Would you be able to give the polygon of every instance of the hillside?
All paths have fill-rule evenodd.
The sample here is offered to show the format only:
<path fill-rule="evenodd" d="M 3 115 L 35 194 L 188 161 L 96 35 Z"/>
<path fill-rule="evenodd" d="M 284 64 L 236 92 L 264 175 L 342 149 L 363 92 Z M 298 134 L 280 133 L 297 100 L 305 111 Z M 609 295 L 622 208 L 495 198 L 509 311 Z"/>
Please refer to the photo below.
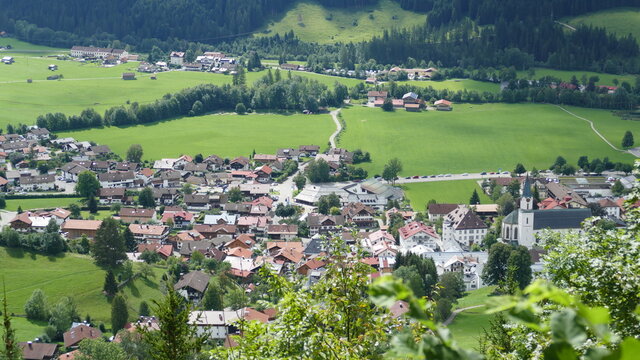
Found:
<path fill-rule="evenodd" d="M 269 23 L 266 29 L 257 36 L 283 34 L 291 30 L 303 41 L 323 43 L 346 42 L 353 42 L 366 40 L 387 30 L 394 28 L 407 28 L 417 25 L 423 25 L 426 19 L 425 15 L 401 9 L 399 3 L 389 0 L 382 0 L 377 4 L 356 9 L 348 8 L 324 7 L 317 2 L 307 1 L 300 2 L 287 12 L 284 16 Z"/>
<path fill-rule="evenodd" d="M 617 8 L 589 13 L 575 17 L 564 19 L 565 22 L 572 26 L 576 27 L 582 25 L 601 27 L 605 28 L 610 32 L 617 34 L 619 36 L 625 36 L 631 33 L 636 39 L 640 39 L 640 8 Z"/>

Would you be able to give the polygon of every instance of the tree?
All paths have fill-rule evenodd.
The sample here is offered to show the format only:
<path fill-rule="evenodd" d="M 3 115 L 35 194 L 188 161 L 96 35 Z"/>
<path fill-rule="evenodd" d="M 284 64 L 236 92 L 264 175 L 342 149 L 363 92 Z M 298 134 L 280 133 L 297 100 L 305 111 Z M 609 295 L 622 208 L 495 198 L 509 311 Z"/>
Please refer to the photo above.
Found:
<path fill-rule="evenodd" d="M 137 248 L 137 242 L 133 234 L 129 228 L 130 227 L 125 227 L 123 233 L 123 237 L 125 245 L 126 251 L 131 252 L 135 251 Z"/>
<path fill-rule="evenodd" d="M 184 183 L 181 188 L 181 192 L 188 195 L 193 194 L 193 185 L 189 183 Z"/>
<path fill-rule="evenodd" d="M 147 302 L 146 301 L 142 301 L 140 304 L 139 309 L 139 316 L 149 316 L 150 314 L 150 310 Z"/>
<path fill-rule="evenodd" d="M 126 157 L 127 161 L 136 163 L 140 163 L 144 152 L 142 146 L 139 144 L 132 144 L 128 149 L 126 155 Z"/>
<path fill-rule="evenodd" d="M 390 112 L 394 110 L 393 103 L 391 98 L 386 98 L 383 103 L 382 107 L 381 107 L 383 111 Z"/>
<path fill-rule="evenodd" d="M 3 318 L 3 335 L 2 339 L 3 341 L 2 348 L 0 348 L 0 357 L 4 360 L 22 360 L 22 352 L 20 347 L 16 340 L 16 331 L 12 328 L 11 316 L 8 309 L 8 304 L 7 300 L 6 289 L 3 281 L 3 308 L 2 312 Z"/>
<path fill-rule="evenodd" d="M 480 204 L 480 200 L 479 196 L 477 192 L 478 191 L 474 189 L 474 190 L 470 199 L 469 204 L 471 205 L 475 205 Z"/>
<path fill-rule="evenodd" d="M 391 181 L 395 186 L 395 179 L 403 169 L 401 161 L 397 158 L 392 158 L 384 167 L 383 171 L 382 178 L 387 181 Z"/>
<path fill-rule="evenodd" d="M 110 270 L 106 272 L 104 284 L 103 286 L 103 290 L 108 296 L 112 296 L 116 294 L 118 290 L 118 286 L 114 273 Z"/>
<path fill-rule="evenodd" d="M 580 169 L 587 171 L 589 171 L 590 167 L 589 163 L 588 156 L 580 156 L 580 157 L 578 160 L 577 164 Z"/>
<path fill-rule="evenodd" d="M 96 176 L 93 172 L 87 170 L 82 172 L 78 176 L 78 180 L 76 185 L 75 190 L 78 194 L 86 199 L 88 199 L 95 196 L 98 190 L 101 186 Z"/>
<path fill-rule="evenodd" d="M 96 339 L 85 339 L 81 341 L 79 345 L 78 354 L 74 356 L 74 359 L 81 360 L 126 360 L 130 358 L 127 353 L 117 342 L 108 342 L 100 337 Z"/>
<path fill-rule="evenodd" d="M 531 257 L 527 248 L 523 246 L 517 246 L 510 253 L 507 263 L 508 273 L 507 275 L 508 281 L 512 281 L 522 290 L 529 285 L 532 279 L 531 263 Z"/>
<path fill-rule="evenodd" d="M 98 212 L 98 208 L 97 201 L 95 196 L 92 196 L 88 198 L 87 203 L 87 207 L 88 209 L 91 214 L 95 214 Z"/>
<path fill-rule="evenodd" d="M 246 111 L 246 106 L 242 103 L 238 103 L 235 108 L 235 112 L 240 115 L 241 115 L 245 114 L 247 110 Z"/>
<path fill-rule="evenodd" d="M 335 207 L 341 207 L 341 201 L 339 196 L 334 193 L 329 194 L 321 196 L 318 200 L 317 207 L 320 214 L 328 215 L 331 209 Z"/>
<path fill-rule="evenodd" d="M 204 310 L 222 310 L 223 308 L 222 294 L 221 294 L 219 284 L 210 284 L 207 289 L 204 295 L 202 303 Z"/>
<path fill-rule="evenodd" d="M 98 229 L 95 236 L 92 248 L 92 253 L 97 265 L 109 269 L 113 269 L 120 265 L 123 261 L 127 259 L 125 245 L 123 237 L 119 230 L 119 224 L 114 218 L 106 218 Z"/>
<path fill-rule="evenodd" d="M 33 320 L 40 321 L 44 321 L 48 320 L 49 316 L 48 307 L 46 297 L 44 293 L 41 289 L 35 289 L 32 294 L 25 304 L 24 309 L 26 315 L 28 319 Z"/>
<path fill-rule="evenodd" d="M 127 322 L 129 317 L 127 305 L 125 300 L 122 295 L 116 295 L 113 299 L 112 303 L 111 314 L 112 333 L 115 335 L 119 330 L 123 329 Z"/>
<path fill-rule="evenodd" d="M 228 198 L 229 202 L 235 203 L 239 202 L 243 200 L 243 196 L 241 191 L 239 187 L 232 187 L 228 192 Z"/>
<path fill-rule="evenodd" d="M 526 172 L 526 169 L 523 164 L 519 163 L 515 166 L 514 173 L 518 175 L 518 176 Z"/>
<path fill-rule="evenodd" d="M 403 280 L 406 285 L 413 291 L 416 296 L 421 297 L 426 296 L 426 292 L 424 288 L 424 283 L 414 264 L 410 266 L 402 266 L 393 271 L 393 276 Z"/>
<path fill-rule="evenodd" d="M 152 189 L 148 188 L 150 187 L 145 187 L 140 193 L 138 199 L 138 201 L 139 205 L 145 208 L 155 208 L 156 205 L 155 200 Z"/>
<path fill-rule="evenodd" d="M 304 187 L 306 183 L 306 177 L 301 173 L 303 172 L 299 172 L 293 179 L 294 184 L 295 184 L 297 189 L 302 190 Z"/>
<path fill-rule="evenodd" d="M 612 186 L 611 189 L 612 193 L 617 196 L 620 196 L 624 194 L 625 189 L 623 185 L 619 179 L 616 179 L 616 180 Z"/>
<path fill-rule="evenodd" d="M 512 246 L 502 243 L 495 243 L 489 250 L 489 256 L 486 264 L 483 270 L 482 278 L 485 283 L 492 285 L 498 285 L 505 281 L 507 277 L 507 264 L 511 254 Z"/>
<path fill-rule="evenodd" d="M 438 297 L 443 298 L 449 298 L 455 301 L 463 296 L 466 288 L 464 282 L 461 272 L 454 271 L 452 272 L 446 272 L 441 275 L 438 285 L 440 289 L 439 290 Z"/>
<path fill-rule="evenodd" d="M 196 354 L 200 352 L 208 337 L 206 334 L 199 335 L 196 326 L 192 325 L 190 318 L 191 306 L 187 301 L 174 290 L 172 284 L 167 286 L 167 293 L 163 299 L 159 300 L 153 300 L 153 312 L 158 320 L 160 330 L 154 331 L 145 327 L 138 329 L 149 346 L 149 355 L 151 359 L 158 360 L 190 360 Z"/>
<path fill-rule="evenodd" d="M 2 209 L 6 208 L 6 200 L 4 196 L 0 196 L 0 209 Z"/>
<path fill-rule="evenodd" d="M 498 210 L 500 214 L 501 215 L 505 216 L 509 214 L 513 211 L 515 210 L 515 201 L 513 196 L 509 193 L 506 193 L 496 200 L 496 204 L 498 205 Z"/>
<path fill-rule="evenodd" d="M 69 206 L 69 211 L 71 212 L 70 216 L 75 219 L 79 218 L 81 215 L 81 209 L 78 204 L 77 204 L 74 203 Z"/>
<path fill-rule="evenodd" d="M 63 297 L 51 308 L 49 322 L 54 332 L 54 339 L 62 339 L 62 334 L 68 330 L 73 322 L 80 320 L 76 305 L 72 298 L 68 297 Z"/>
<path fill-rule="evenodd" d="M 311 160 L 305 169 L 305 174 L 311 183 L 321 183 L 330 181 L 330 168 L 328 163 L 323 159 L 318 160 Z"/>

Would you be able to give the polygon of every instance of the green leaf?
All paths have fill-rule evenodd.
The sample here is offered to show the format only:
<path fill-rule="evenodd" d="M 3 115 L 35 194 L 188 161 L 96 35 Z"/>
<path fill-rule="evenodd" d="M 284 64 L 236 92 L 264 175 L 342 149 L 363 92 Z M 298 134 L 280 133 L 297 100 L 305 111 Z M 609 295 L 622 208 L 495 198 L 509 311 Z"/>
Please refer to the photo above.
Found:
<path fill-rule="evenodd" d="M 635 360 L 639 358 L 640 352 L 640 340 L 630 337 L 626 337 L 620 345 L 620 349 L 621 355 L 620 360 Z"/>
<path fill-rule="evenodd" d="M 608 324 L 610 321 L 610 315 L 608 309 L 601 307 L 593 307 L 579 306 L 578 310 L 578 314 L 585 319 L 590 323 L 594 325 L 603 324 Z"/>
<path fill-rule="evenodd" d="M 563 342 L 550 344 L 543 352 L 545 360 L 574 360 L 579 358 L 577 353 L 569 343 Z"/>
<path fill-rule="evenodd" d="M 552 338 L 555 342 L 565 342 L 574 346 L 579 346 L 585 342 L 587 338 L 586 330 L 583 324 L 580 323 L 576 313 L 573 309 L 566 309 L 558 313 L 554 313 L 551 317 L 550 326 L 551 324 Z"/>

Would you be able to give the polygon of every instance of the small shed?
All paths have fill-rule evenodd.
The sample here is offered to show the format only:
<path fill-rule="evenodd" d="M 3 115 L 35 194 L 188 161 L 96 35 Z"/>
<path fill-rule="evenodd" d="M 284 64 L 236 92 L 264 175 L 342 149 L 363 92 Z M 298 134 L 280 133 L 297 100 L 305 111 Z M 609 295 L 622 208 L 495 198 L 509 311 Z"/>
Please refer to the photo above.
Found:
<path fill-rule="evenodd" d="M 435 108 L 436 106 L 436 110 L 443 111 L 451 111 L 452 109 L 452 102 L 442 99 L 435 102 L 434 103 Z"/>
<path fill-rule="evenodd" d="M 136 78 L 135 73 L 129 72 L 127 72 L 122 74 L 122 79 L 125 80 L 136 80 Z"/>

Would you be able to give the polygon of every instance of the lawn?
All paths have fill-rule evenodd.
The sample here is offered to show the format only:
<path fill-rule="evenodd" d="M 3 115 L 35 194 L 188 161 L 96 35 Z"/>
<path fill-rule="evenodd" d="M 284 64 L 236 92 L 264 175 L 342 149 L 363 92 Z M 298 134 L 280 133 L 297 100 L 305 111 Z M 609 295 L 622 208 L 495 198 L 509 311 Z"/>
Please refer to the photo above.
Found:
<path fill-rule="evenodd" d="M 470 79 L 451 79 L 453 80 L 435 81 L 417 81 L 397 82 L 398 84 L 409 85 L 424 87 L 432 87 L 438 90 L 447 89 L 451 91 L 460 91 L 464 90 L 481 92 L 491 92 L 496 93 L 500 91 L 500 85 L 495 83 L 478 81 Z"/>
<path fill-rule="evenodd" d="M 82 199 L 78 197 L 70 197 L 68 198 L 42 198 L 20 199 L 10 199 L 6 200 L 6 206 L 5 210 L 12 211 L 16 211 L 20 206 L 23 210 L 38 209 L 53 209 L 59 207 L 66 208 L 73 203 L 76 203 L 80 205 L 79 202 Z"/>
<path fill-rule="evenodd" d="M 293 30 L 296 36 L 306 42 L 328 43 L 345 42 L 356 42 L 370 39 L 375 35 L 381 35 L 384 30 L 389 30 L 393 28 L 410 27 L 424 24 L 426 20 L 426 15 L 403 10 L 398 3 L 390 0 L 381 0 L 378 4 L 350 9 L 326 8 L 312 1 L 299 2 L 281 18 L 273 20 L 262 33 L 256 35 L 260 36 L 282 34 Z"/>
<path fill-rule="evenodd" d="M 458 345 L 467 350 L 475 350 L 478 346 L 478 341 L 481 335 L 483 335 L 483 329 L 488 329 L 490 325 L 490 320 L 493 315 L 485 314 L 486 308 L 484 307 L 467 310 L 457 315 L 453 322 L 448 327 Z"/>
<path fill-rule="evenodd" d="M 599 27 L 603 27 L 619 36 L 626 36 L 631 33 L 637 40 L 640 40 L 640 8 L 616 8 L 585 14 L 579 16 L 563 20 L 575 27 L 583 25 Z"/>
<path fill-rule="evenodd" d="M 534 68 L 535 72 L 534 79 L 539 79 L 548 76 L 552 76 L 568 82 L 575 75 L 578 80 L 581 81 L 583 75 L 586 75 L 588 79 L 592 76 L 598 76 L 600 80 L 596 83 L 599 85 L 614 86 L 614 79 L 617 79 L 621 83 L 624 81 L 628 82 L 633 87 L 635 83 L 635 75 L 624 75 L 601 73 L 578 70 L 559 70 L 544 68 Z M 529 78 L 527 71 L 518 71 L 518 78 Z"/>
<path fill-rule="evenodd" d="M 587 123 L 568 114 L 555 106 L 530 104 L 486 104 L 482 105 L 456 104 L 452 112 L 441 112 L 433 111 L 412 113 L 400 110 L 390 113 L 377 109 L 356 106 L 343 110 L 342 115 L 348 127 L 340 138 L 339 145 L 348 149 L 360 149 L 371 153 L 372 162 L 362 165 L 372 175 L 381 173 L 385 163 L 396 156 L 403 162 L 402 176 L 491 171 L 499 168 L 510 170 L 518 163 L 522 163 L 528 168 L 547 168 L 560 155 L 575 162 L 582 155 L 601 158 L 607 156 L 613 161 L 633 161 L 633 156 L 614 151 L 592 131 Z M 601 120 L 605 127 L 618 127 L 616 119 L 603 116 Z M 611 140 L 619 144 L 622 133 Z"/>
<path fill-rule="evenodd" d="M 403 184 L 402 187 L 413 208 L 417 211 L 424 211 L 427 202 L 433 199 L 440 203 L 445 203 L 468 204 L 473 191 L 477 190 L 482 204 L 492 203 L 482 190 L 475 180 L 453 180 L 451 181 L 439 181 L 420 183 Z"/>
<path fill-rule="evenodd" d="M 97 321 L 103 322 L 109 326 L 110 320 L 110 307 L 109 302 L 102 292 L 105 273 L 102 269 L 98 268 L 88 256 L 69 254 L 53 257 L 41 256 L 15 249 L 8 249 L 1 247 L 0 252 L 0 272 L 3 276 L 6 283 L 9 311 L 16 314 L 24 314 L 23 308 L 26 301 L 35 289 L 43 289 L 50 303 L 54 303 L 64 296 L 71 296 L 77 304 L 79 313 L 83 318 L 88 314 Z M 162 296 L 156 282 L 143 279 L 138 279 L 130 285 L 126 286 L 123 292 L 127 299 L 129 308 L 130 319 L 134 319 L 137 315 L 138 308 L 141 301 L 155 299 Z M 34 336 L 41 334 L 45 324 L 28 322 L 25 318 L 16 320 L 19 341 L 32 340 Z M 155 268 L 157 280 L 162 273 L 162 269 Z"/>
<path fill-rule="evenodd" d="M 58 54 L 69 50 L 33 44 L 22 41 L 12 38 L 0 38 L 0 46 L 3 47 L 10 45 L 13 49 L 4 50 L 0 51 L 0 54 L 11 54 L 28 53 L 31 55 L 37 55 Z"/>
<path fill-rule="evenodd" d="M 592 109 L 576 107 L 564 107 L 570 111 L 577 115 L 587 119 L 593 121 L 596 128 L 600 132 L 613 144 L 618 147 L 620 147 L 624 134 L 627 130 L 632 131 L 636 139 L 640 139 L 640 121 L 634 120 L 627 120 L 615 115 L 612 111 L 606 110 Z M 636 147 L 638 144 L 638 140 L 636 140 Z"/>
<path fill-rule="evenodd" d="M 114 152 L 124 156 L 129 146 L 135 143 L 141 144 L 144 150 L 144 159 L 154 160 L 164 157 L 175 157 L 185 154 L 194 155 L 201 152 L 203 155 L 216 154 L 223 157 L 250 156 L 253 150 L 259 153 L 274 153 L 280 147 L 295 147 L 305 144 L 315 144 L 324 147 L 330 135 L 336 128 L 329 115 L 301 115 L 251 114 L 247 115 L 225 114 L 217 114 L 194 117 L 189 117 L 146 125 L 141 125 L 121 128 L 115 127 L 60 133 L 60 137 L 72 136 L 78 140 L 90 140 L 102 144 L 108 144 Z"/>
<path fill-rule="evenodd" d="M 471 291 L 466 292 L 465 296 L 459 299 L 455 305 L 454 304 L 454 309 L 456 309 L 485 304 L 487 303 L 487 301 L 496 288 L 495 286 L 486 286 L 479 289 Z"/>

